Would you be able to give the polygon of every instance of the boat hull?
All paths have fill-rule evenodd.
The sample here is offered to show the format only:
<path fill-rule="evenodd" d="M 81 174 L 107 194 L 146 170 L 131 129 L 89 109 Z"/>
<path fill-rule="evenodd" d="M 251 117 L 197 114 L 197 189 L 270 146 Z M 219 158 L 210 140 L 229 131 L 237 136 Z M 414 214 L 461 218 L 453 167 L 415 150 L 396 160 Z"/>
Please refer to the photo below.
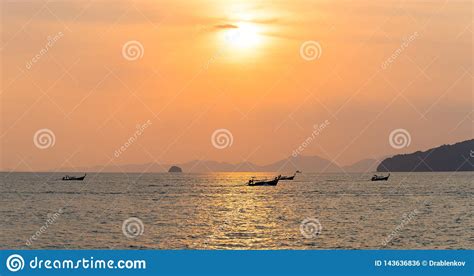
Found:
<path fill-rule="evenodd" d="M 63 176 L 62 181 L 83 181 L 86 176 L 85 175 L 81 177 L 70 177 L 68 178 L 64 177 Z"/>
<path fill-rule="evenodd" d="M 252 183 L 248 183 L 248 186 L 276 186 L 278 183 L 279 179 L 275 179 L 277 180 L 265 181 L 260 181 Z"/>
<path fill-rule="evenodd" d="M 386 177 L 376 178 L 372 178 L 371 181 L 386 181 L 390 178 L 388 176 Z"/>

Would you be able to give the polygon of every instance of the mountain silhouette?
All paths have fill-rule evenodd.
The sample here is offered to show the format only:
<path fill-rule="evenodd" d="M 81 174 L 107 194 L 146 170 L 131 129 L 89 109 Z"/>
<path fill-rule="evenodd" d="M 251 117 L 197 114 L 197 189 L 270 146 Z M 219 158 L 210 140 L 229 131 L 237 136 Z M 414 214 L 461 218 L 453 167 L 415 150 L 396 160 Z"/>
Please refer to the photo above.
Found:
<path fill-rule="evenodd" d="M 259 165 L 247 161 L 234 164 L 230 163 L 207 160 L 193 160 L 185 163 L 177 164 L 161 164 L 155 163 L 133 164 L 102 166 L 66 168 L 61 168 L 55 171 L 69 172 L 72 171 L 85 171 L 92 172 L 96 171 L 105 172 L 167 172 L 171 166 L 179 166 L 184 172 L 193 173 L 218 172 L 292 172 L 299 170 L 305 172 L 371 172 L 375 170 L 375 164 L 378 163 L 376 159 L 367 159 L 346 167 L 341 167 L 334 163 L 318 156 L 306 156 L 300 155 L 295 157 L 291 156 L 267 165 Z"/>
<path fill-rule="evenodd" d="M 419 151 L 409 154 L 396 155 L 387 159 L 383 160 L 377 168 L 377 172 L 412 172 L 451 171 L 473 171 L 474 153 L 474 139 L 461 142 L 451 145 L 443 145 L 439 147 L 430 149 L 426 151 Z"/>
<path fill-rule="evenodd" d="M 384 157 L 380 158 L 364 159 L 347 166 L 341 166 L 324 158 L 317 156 L 309 156 L 299 155 L 295 157 L 293 156 L 265 165 L 260 165 L 247 161 L 234 164 L 225 162 L 220 162 L 209 160 L 194 160 L 179 164 L 163 164 L 155 163 L 133 164 L 85 167 L 61 168 L 53 171 L 70 172 L 119 172 L 134 173 L 132 172 L 148 173 L 167 172 L 171 166 L 179 166 L 184 172 L 191 173 L 224 172 L 280 172 L 291 173 L 297 170 L 305 172 L 325 172 L 332 173 L 336 172 L 355 173 L 359 172 L 416 171 L 422 172 L 439 171 L 473 171 L 474 153 L 474 140 L 468 140 L 451 145 L 445 145 L 425 151 L 419 151 L 409 154 L 396 155 L 388 158 Z"/>
<path fill-rule="evenodd" d="M 348 173 L 367 172 L 372 172 L 376 171 L 377 167 L 380 163 L 383 158 L 381 159 L 364 159 L 357 162 L 351 165 L 345 166 L 343 167 L 344 171 Z"/>

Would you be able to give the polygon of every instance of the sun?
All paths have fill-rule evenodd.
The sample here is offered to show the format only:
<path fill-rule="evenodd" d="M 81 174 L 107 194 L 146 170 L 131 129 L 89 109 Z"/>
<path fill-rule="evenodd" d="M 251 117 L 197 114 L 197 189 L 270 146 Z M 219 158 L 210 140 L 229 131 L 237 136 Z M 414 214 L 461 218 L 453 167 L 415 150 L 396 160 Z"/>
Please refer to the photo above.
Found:
<path fill-rule="evenodd" d="M 247 22 L 241 22 L 236 24 L 236 28 L 232 28 L 228 29 L 223 32 L 223 37 L 225 45 L 231 48 L 236 49 L 246 50 L 255 48 L 262 43 L 262 36 L 259 32 L 258 26 Z"/>

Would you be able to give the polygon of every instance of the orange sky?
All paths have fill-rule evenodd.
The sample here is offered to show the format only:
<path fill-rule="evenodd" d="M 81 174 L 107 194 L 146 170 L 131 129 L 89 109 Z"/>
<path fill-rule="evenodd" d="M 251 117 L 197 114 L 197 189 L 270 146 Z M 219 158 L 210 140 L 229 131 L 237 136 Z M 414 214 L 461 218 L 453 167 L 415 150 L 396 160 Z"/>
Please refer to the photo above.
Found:
<path fill-rule="evenodd" d="M 302 155 L 318 155 L 343 165 L 363 159 L 413 151 L 472 138 L 473 95 L 472 90 L 472 5 L 470 1 L 266 1 L 188 1 L 63 1 L 44 3 L 40 1 L 2 2 L 1 51 L 1 170 L 42 170 L 63 167 L 154 162 L 171 163 L 200 159 L 232 162 L 249 161 L 263 165 L 289 156 L 313 133 L 313 126 L 328 121 L 329 125 L 302 151 Z M 411 138 L 411 144 L 399 150 L 389 144 L 389 134 L 399 128 L 407 130 Z M 222 149 L 214 147 L 210 137 L 216 129 L 226 129 L 232 134 L 232 144 Z M 46 128 L 54 134 L 54 145 L 41 149 L 34 142 L 36 132 Z M 300 48 L 307 40 L 319 43 L 316 55 L 305 59 Z M 149 121 L 150 125 L 118 156 L 114 155 L 141 126 Z M 139 56 L 121 51 L 128 41 L 138 41 Z"/>

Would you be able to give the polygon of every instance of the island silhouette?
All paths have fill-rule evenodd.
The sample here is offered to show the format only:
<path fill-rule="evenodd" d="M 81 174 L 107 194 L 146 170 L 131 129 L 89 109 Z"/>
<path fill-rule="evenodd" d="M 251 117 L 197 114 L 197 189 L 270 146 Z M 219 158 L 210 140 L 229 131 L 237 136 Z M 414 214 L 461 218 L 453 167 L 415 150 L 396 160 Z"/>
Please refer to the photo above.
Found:
<path fill-rule="evenodd" d="M 177 166 L 171 166 L 168 171 L 169 172 L 175 173 L 179 173 L 183 172 L 181 168 Z"/>
<path fill-rule="evenodd" d="M 440 171 L 473 171 L 474 147 L 474 139 L 461 142 L 451 145 L 444 145 L 424 151 L 417 151 L 412 153 L 396 155 L 389 157 L 385 156 L 378 159 L 372 158 L 364 159 L 347 166 L 339 166 L 329 160 L 316 156 L 309 156 L 301 155 L 293 156 L 265 165 L 260 165 L 247 161 L 234 164 L 209 160 L 195 160 L 179 164 L 161 164 L 157 163 L 131 164 L 108 166 L 104 166 L 65 168 L 56 169 L 53 171 L 66 172 L 76 171 L 87 172 L 92 172 L 96 171 L 107 172 L 139 172 L 143 171 L 152 172 L 178 172 L 178 170 L 190 173 L 221 172 L 293 172 L 299 170 L 305 172 L 349 173 L 364 172 L 406 172 L 417 171 L 421 172 Z"/>
<path fill-rule="evenodd" d="M 409 154 L 396 155 L 392 157 L 384 159 L 377 168 L 377 172 L 414 172 L 459 171 L 473 171 L 474 169 L 473 163 L 474 159 L 474 139 L 461 142 L 451 145 L 444 145 L 424 151 L 419 151 Z"/>

